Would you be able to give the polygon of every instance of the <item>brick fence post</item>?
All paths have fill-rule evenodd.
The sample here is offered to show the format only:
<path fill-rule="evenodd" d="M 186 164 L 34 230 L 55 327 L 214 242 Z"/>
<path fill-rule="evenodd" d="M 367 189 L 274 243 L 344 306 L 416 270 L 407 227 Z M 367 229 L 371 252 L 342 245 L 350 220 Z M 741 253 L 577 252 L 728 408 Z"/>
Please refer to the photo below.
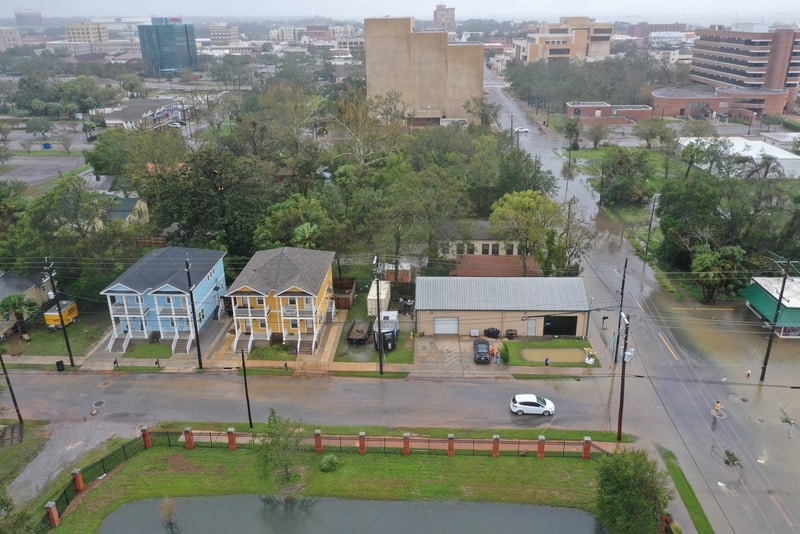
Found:
<path fill-rule="evenodd" d="M 585 436 L 583 441 L 583 445 L 582 458 L 586 460 L 591 459 L 591 445 L 592 441 L 589 436 Z"/>
<path fill-rule="evenodd" d="M 500 436 L 498 435 L 493 435 L 492 450 L 492 457 L 496 458 L 499 457 L 500 453 Z"/>
<path fill-rule="evenodd" d="M 448 434 L 447 443 L 447 455 L 452 458 L 455 454 L 454 434 L 450 433 L 452 434 Z"/>
<path fill-rule="evenodd" d="M 237 446 L 237 441 L 234 426 L 227 429 L 228 450 L 236 450 Z"/>
<path fill-rule="evenodd" d="M 149 430 L 149 427 L 146 426 L 141 429 L 144 449 L 152 448 L 152 437 Z"/>
<path fill-rule="evenodd" d="M 315 431 L 314 437 L 315 449 L 316 454 L 317 453 L 322 453 L 324 449 L 321 432 L 320 428 Z"/>
<path fill-rule="evenodd" d="M 407 432 L 403 434 L 403 455 L 406 456 L 410 455 L 411 451 L 410 444 L 410 433 Z"/>
<path fill-rule="evenodd" d="M 541 434 L 538 438 L 537 451 L 537 458 L 541 459 L 545 457 L 545 451 L 546 437 L 542 435 Z"/>
<path fill-rule="evenodd" d="M 72 478 L 75 489 L 78 492 L 83 492 L 86 488 L 81 471 L 78 467 L 72 471 Z"/>
<path fill-rule="evenodd" d="M 50 526 L 52 528 L 56 528 L 60 523 L 60 519 L 58 510 L 55 503 L 51 501 L 46 503 L 45 508 L 46 508 Z"/>
<path fill-rule="evenodd" d="M 185 445 L 185 449 L 193 449 L 195 446 L 193 435 L 191 427 L 186 427 L 184 431 Z"/>
<path fill-rule="evenodd" d="M 362 431 L 363 432 L 359 432 L 358 439 L 358 449 L 359 454 L 364 455 L 367 453 L 366 438 L 366 433 Z"/>

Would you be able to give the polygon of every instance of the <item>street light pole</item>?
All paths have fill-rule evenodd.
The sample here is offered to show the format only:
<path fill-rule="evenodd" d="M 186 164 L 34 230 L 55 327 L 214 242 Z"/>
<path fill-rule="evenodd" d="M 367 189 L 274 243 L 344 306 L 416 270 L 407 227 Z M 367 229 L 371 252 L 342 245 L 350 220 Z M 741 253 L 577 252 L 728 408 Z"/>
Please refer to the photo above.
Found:
<path fill-rule="evenodd" d="M 56 301 L 56 306 L 60 322 L 61 329 L 65 340 L 65 343 L 68 354 L 71 368 L 75 366 L 72 352 L 67 331 L 66 329 L 60 304 L 60 299 L 54 278 L 54 274 L 51 263 L 45 257 L 46 267 L 52 288 L 52 294 Z"/>
<path fill-rule="evenodd" d="M 628 357 L 627 352 L 629 329 L 629 322 L 624 313 L 620 313 L 620 318 L 625 321 L 625 338 L 623 348 L 623 358 L 621 374 L 621 382 L 620 395 L 618 419 L 617 441 L 621 441 L 622 437 L 622 427 L 624 403 L 625 383 L 626 364 Z"/>
<path fill-rule="evenodd" d="M 197 317 L 193 292 L 193 288 L 190 271 L 190 265 L 188 257 L 185 262 L 185 268 L 187 275 L 192 318 L 193 327 L 194 331 L 198 364 L 198 368 L 202 370 L 203 368 L 199 334 L 197 323 Z"/>
<path fill-rule="evenodd" d="M 2 350 L 0 350 L 0 365 L 2 369 L 5 379 L 19 422 L 21 426 L 25 424 L 24 423 L 13 389 L 2 355 Z"/>

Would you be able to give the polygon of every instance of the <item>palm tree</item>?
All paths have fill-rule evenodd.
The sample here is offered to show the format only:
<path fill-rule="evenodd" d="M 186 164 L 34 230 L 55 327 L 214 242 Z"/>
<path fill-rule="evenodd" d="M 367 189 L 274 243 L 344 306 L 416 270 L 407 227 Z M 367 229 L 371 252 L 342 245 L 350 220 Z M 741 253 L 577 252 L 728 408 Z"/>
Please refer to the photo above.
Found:
<path fill-rule="evenodd" d="M 21 334 L 26 334 L 25 323 L 26 316 L 30 316 L 38 312 L 40 308 L 38 304 L 30 298 L 22 294 L 9 294 L 0 301 L 0 314 L 7 316 L 14 315 L 17 328 Z"/>

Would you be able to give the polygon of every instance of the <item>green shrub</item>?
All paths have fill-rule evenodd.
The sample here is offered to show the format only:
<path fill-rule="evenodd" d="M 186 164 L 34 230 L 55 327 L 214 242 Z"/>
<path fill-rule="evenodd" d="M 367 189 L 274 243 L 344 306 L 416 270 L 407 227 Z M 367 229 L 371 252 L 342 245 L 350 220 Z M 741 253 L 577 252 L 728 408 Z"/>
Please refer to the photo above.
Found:
<path fill-rule="evenodd" d="M 325 454 L 321 459 L 319 463 L 320 470 L 327 473 L 336 471 L 341 465 L 341 462 L 336 455 L 332 454 Z"/>

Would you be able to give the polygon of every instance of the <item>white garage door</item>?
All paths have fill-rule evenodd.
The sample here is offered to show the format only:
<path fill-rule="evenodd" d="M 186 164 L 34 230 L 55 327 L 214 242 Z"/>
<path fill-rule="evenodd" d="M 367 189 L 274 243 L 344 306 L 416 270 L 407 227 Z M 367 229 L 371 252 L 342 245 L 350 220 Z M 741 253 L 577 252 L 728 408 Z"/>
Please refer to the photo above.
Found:
<path fill-rule="evenodd" d="M 459 330 L 459 321 L 457 317 L 451 318 L 434 318 L 434 334 L 458 334 Z"/>

